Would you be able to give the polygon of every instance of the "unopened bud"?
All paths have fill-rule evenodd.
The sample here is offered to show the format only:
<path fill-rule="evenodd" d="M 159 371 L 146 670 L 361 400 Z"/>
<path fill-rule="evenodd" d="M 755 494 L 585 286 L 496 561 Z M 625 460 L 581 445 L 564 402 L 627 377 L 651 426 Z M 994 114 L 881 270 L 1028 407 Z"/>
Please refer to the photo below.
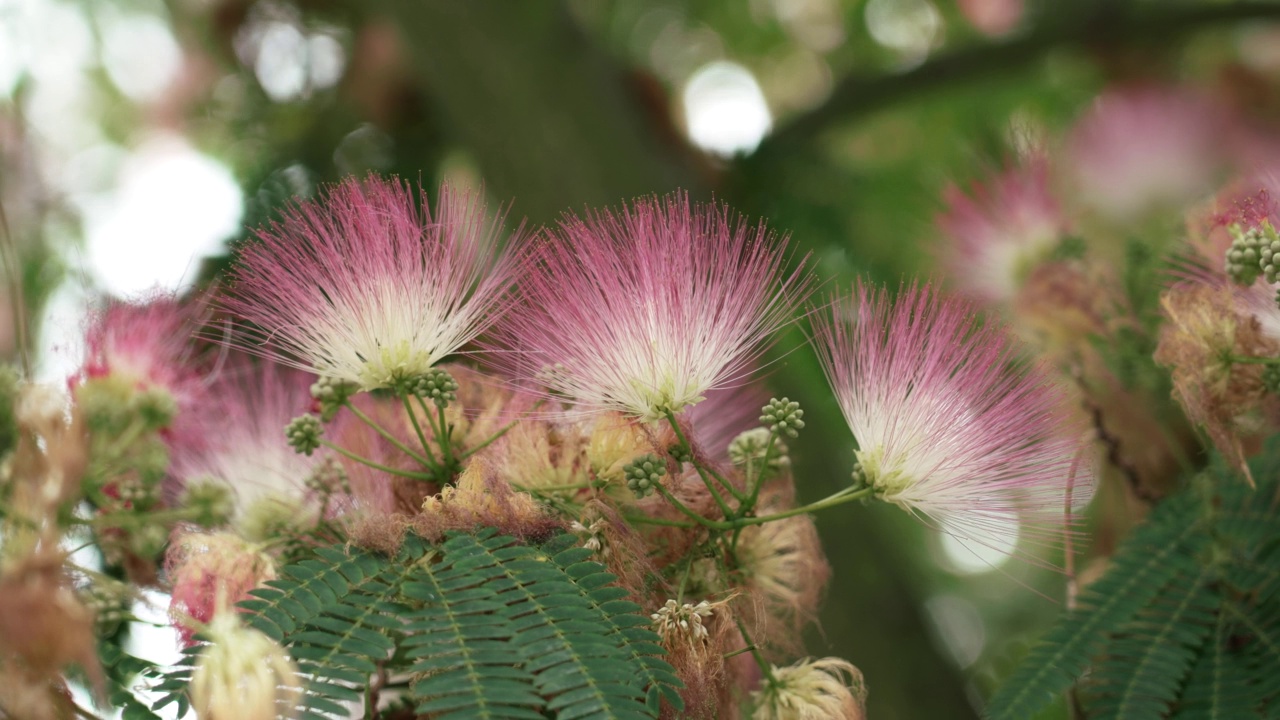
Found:
<path fill-rule="evenodd" d="M 320 419 L 324 422 L 329 422 L 352 395 L 358 391 L 358 386 L 354 383 L 341 379 L 322 377 L 310 386 L 311 396 L 319 403 Z"/>
<path fill-rule="evenodd" d="M 666 473 L 666 464 L 654 454 L 645 454 L 623 467 L 627 487 L 639 498 L 643 498 L 654 492 L 661 479 Z"/>
<path fill-rule="evenodd" d="M 433 368 L 426 373 L 411 380 L 408 385 L 409 392 L 425 400 L 430 399 L 440 408 L 445 408 L 457 399 L 456 391 L 460 388 L 455 379 L 445 370 L 438 368 Z"/>
<path fill-rule="evenodd" d="M 179 502 L 180 506 L 190 509 L 192 513 L 191 521 L 204 527 L 214 527 L 227 523 L 235 510 L 235 502 L 231 489 L 223 482 L 213 477 L 204 477 L 188 482 Z"/>
<path fill-rule="evenodd" d="M 785 397 L 780 400 L 776 398 L 772 399 L 762 409 L 760 420 L 765 425 L 773 432 L 779 435 L 786 435 L 793 438 L 798 437 L 798 431 L 806 426 L 802 419 L 804 411 L 800 409 L 799 403 Z"/>
<path fill-rule="evenodd" d="M 319 418 L 310 414 L 305 414 L 294 419 L 284 428 L 288 444 L 298 452 L 308 456 L 320 447 L 320 437 L 323 431 L 323 427 Z"/>
<path fill-rule="evenodd" d="M 1262 382 L 1266 390 L 1274 394 L 1280 394 L 1280 364 L 1270 364 L 1265 366 L 1262 375 Z"/>
<path fill-rule="evenodd" d="M 164 389 L 153 387 L 136 393 L 133 398 L 132 405 L 147 428 L 157 430 L 168 426 L 173 420 L 178 411 L 177 405 L 171 394 Z"/>
<path fill-rule="evenodd" d="M 728 446 L 728 456 L 733 465 L 745 470 L 749 466 L 758 468 L 762 466 L 770 471 L 778 471 L 789 466 L 788 447 L 780 438 L 774 438 L 771 449 L 769 443 L 772 434 L 770 430 L 762 427 L 740 433 Z"/>
<path fill-rule="evenodd" d="M 199 720 L 274 720 L 278 717 L 294 718 L 302 696 L 302 683 L 295 666 L 281 646 L 259 631 L 243 626 L 235 611 L 223 609 L 212 619 L 205 632 L 211 643 L 197 661 L 192 675 L 190 688 L 192 704 Z"/>
<path fill-rule="evenodd" d="M 1264 252 L 1265 241 L 1262 232 L 1256 228 L 1245 231 L 1238 225 L 1233 225 L 1228 229 L 1232 237 L 1232 242 L 1226 253 L 1225 273 L 1236 283 L 1243 286 L 1251 285 L 1263 271 L 1263 265 L 1270 264 L 1273 254 L 1269 248 Z"/>

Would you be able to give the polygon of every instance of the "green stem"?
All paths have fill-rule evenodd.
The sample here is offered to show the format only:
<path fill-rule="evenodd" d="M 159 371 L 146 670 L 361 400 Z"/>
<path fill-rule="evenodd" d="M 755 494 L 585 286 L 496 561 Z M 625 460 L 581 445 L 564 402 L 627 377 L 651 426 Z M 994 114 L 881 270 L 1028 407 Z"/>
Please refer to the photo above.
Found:
<path fill-rule="evenodd" d="M 1241 356 L 1231 356 L 1230 361 L 1234 363 L 1245 364 L 1276 365 L 1280 365 L 1280 358 L 1253 357 Z"/>
<path fill-rule="evenodd" d="M 846 489 L 808 505 L 764 516 L 739 519 L 725 524 L 733 528 L 751 525 L 762 524 L 795 516 L 814 512 L 851 501 L 865 498 L 872 495 L 876 489 L 872 487 L 855 488 Z"/>
<path fill-rule="evenodd" d="M 704 471 L 701 465 L 694 456 L 692 446 L 684 435 L 672 411 L 668 409 L 665 413 L 667 419 L 683 448 L 689 455 L 693 465 L 708 490 L 726 518 L 733 518 L 735 514 L 726 502 Z M 741 500 L 736 491 L 729 484 L 725 483 L 727 487 L 737 499 Z"/>
<path fill-rule="evenodd" d="M 520 421 L 518 419 L 512 421 L 481 443 L 467 450 L 459 455 L 459 460 L 465 460 L 502 437 L 513 427 Z"/>
<path fill-rule="evenodd" d="M 717 528 L 721 523 L 703 517 L 685 505 L 660 483 L 653 485 L 667 500 L 681 512 L 692 519 L 695 523 L 710 528 Z"/>
<path fill-rule="evenodd" d="M 410 402 L 407 394 L 402 394 L 401 398 L 405 411 L 413 427 L 433 470 L 440 470 L 432 451 L 418 420 Z"/>
<path fill-rule="evenodd" d="M 623 515 L 624 519 L 630 523 L 635 524 L 644 524 L 662 526 L 688 528 L 694 528 L 699 526 L 699 524 L 661 518 L 657 518 L 641 515 Z"/>
<path fill-rule="evenodd" d="M 325 440 L 321 440 L 320 444 L 354 461 L 365 465 L 371 468 L 399 476 L 417 480 L 432 481 L 438 479 L 434 473 L 422 473 L 398 469 L 378 463 L 368 458 L 363 457 Z"/>
<path fill-rule="evenodd" d="M 445 465 L 448 469 L 456 466 L 457 462 L 454 458 L 453 454 L 452 439 L 452 428 L 448 425 L 445 408 L 437 405 L 438 411 L 440 434 L 436 436 L 441 447 Z"/>
<path fill-rule="evenodd" d="M 588 489 L 594 486 L 590 483 L 577 483 L 575 484 L 552 485 L 546 486 L 533 487 L 518 485 L 513 485 L 519 490 L 530 493 L 557 492 L 562 491 Z"/>
<path fill-rule="evenodd" d="M 757 464 L 749 461 L 746 466 L 747 472 L 747 485 L 751 489 L 748 497 L 741 507 L 741 514 L 745 515 L 755 510 L 768 468 L 769 457 L 775 443 L 776 433 L 771 432 L 762 457 L 759 464 L 759 469 L 752 473 Z M 740 527 L 734 530 L 731 540 L 730 548 L 731 552 L 736 552 L 742 528 Z"/>
<path fill-rule="evenodd" d="M 752 639 L 745 625 L 741 619 L 735 617 L 735 621 L 743 638 L 747 645 L 746 649 L 750 651 L 756 663 L 759 667 L 765 680 L 770 687 L 776 687 L 777 683 L 776 679 L 773 674 L 771 667 L 763 657 L 756 644 Z"/>
<path fill-rule="evenodd" d="M 396 437 L 375 422 L 353 404 L 348 401 L 345 406 L 359 419 L 393 445 L 422 465 L 427 467 L 431 467 L 432 463 L 426 458 L 415 452 L 397 439 Z"/>

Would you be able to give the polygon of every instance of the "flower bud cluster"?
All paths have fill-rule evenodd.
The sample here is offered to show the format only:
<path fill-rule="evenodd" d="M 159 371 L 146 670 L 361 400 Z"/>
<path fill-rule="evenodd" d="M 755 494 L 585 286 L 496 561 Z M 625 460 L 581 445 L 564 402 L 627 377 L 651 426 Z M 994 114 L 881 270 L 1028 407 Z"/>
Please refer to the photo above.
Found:
<path fill-rule="evenodd" d="M 785 397 L 780 399 L 774 398 L 762 408 L 761 422 L 767 426 L 772 432 L 780 435 L 784 434 L 792 438 L 798 437 L 798 431 L 806 426 L 802 419 L 804 411 L 800 409 L 799 403 Z"/>
<path fill-rule="evenodd" d="M 452 402 L 456 402 L 459 385 L 455 379 L 445 370 L 440 368 L 432 368 L 427 372 L 406 383 L 406 391 L 420 398 L 433 401 L 439 408 L 444 409 Z"/>
<path fill-rule="evenodd" d="M 775 437 L 770 447 L 770 438 L 774 435 L 770 429 L 761 427 L 745 431 L 734 438 L 728 447 L 728 455 L 733 466 L 744 469 L 750 467 L 757 468 L 762 465 L 770 471 L 775 473 L 790 466 L 789 448 L 782 440 Z"/>
<path fill-rule="evenodd" d="M 320 437 L 323 432 L 323 428 L 320 418 L 310 414 L 306 414 L 298 417 L 291 421 L 285 428 L 285 434 L 289 446 L 293 448 L 299 453 L 309 456 L 320 447 Z"/>
<path fill-rule="evenodd" d="M 647 454 L 639 457 L 624 467 L 623 472 L 627 487 L 639 498 L 643 498 L 654 492 L 667 470 L 666 463 L 653 454 Z"/>
<path fill-rule="evenodd" d="M 340 409 L 359 388 L 356 384 L 350 381 L 331 377 L 322 377 L 310 386 L 310 393 L 319 406 L 320 418 L 323 422 L 330 422 Z"/>

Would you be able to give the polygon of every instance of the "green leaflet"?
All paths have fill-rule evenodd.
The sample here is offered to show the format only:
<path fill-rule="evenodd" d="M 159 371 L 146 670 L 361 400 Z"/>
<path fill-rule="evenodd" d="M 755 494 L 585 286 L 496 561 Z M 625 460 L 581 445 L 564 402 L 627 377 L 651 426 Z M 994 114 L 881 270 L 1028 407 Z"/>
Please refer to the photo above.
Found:
<path fill-rule="evenodd" d="M 1280 468 L 1280 443 L 1272 443 L 1252 467 L 1260 488 L 1251 490 L 1221 463 L 1157 507 L 1113 557 L 1108 571 L 1081 595 L 1078 609 L 1061 617 L 989 702 L 988 717 L 999 720 L 1030 717 L 1077 683 L 1079 700 L 1088 717 L 1136 719 L 1151 718 L 1214 719 L 1271 717 L 1280 709 L 1280 520 L 1272 504 Z"/>
<path fill-rule="evenodd" d="M 317 548 L 314 556 L 284 567 L 280 576 L 240 605 L 250 624 L 282 643 L 308 680 L 305 702 L 298 716 L 312 720 L 344 718 L 364 702 L 370 681 L 381 673 L 385 681 L 398 685 L 420 712 L 436 718 L 656 718 L 663 698 L 680 710 L 679 683 L 639 606 L 624 599 L 627 592 L 567 534 L 539 546 L 526 545 L 490 530 L 454 534 L 436 548 L 417 537 L 409 537 L 395 558 L 342 547 Z M 183 702 L 190 664 L 163 677 L 164 700 Z"/>

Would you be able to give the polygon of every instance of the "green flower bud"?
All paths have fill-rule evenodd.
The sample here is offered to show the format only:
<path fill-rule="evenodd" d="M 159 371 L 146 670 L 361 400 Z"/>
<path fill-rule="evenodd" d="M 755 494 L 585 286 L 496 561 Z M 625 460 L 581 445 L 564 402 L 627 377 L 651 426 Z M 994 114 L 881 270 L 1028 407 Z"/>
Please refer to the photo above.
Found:
<path fill-rule="evenodd" d="M 646 454 L 637 458 L 632 462 L 624 466 L 623 472 L 627 487 L 639 498 L 643 498 L 655 491 L 657 485 L 665 474 L 667 470 L 665 462 L 653 454 Z"/>
<path fill-rule="evenodd" d="M 215 478 L 205 477 L 188 482 L 182 496 L 179 501 L 180 505 L 193 511 L 192 521 L 204 527 L 215 527 L 228 523 L 235 510 L 235 500 L 230 488 L 223 482 Z"/>
<path fill-rule="evenodd" d="M 310 414 L 305 414 L 294 419 L 284 428 L 288 444 L 298 452 L 308 456 L 320 447 L 320 439 L 323 429 L 320 418 Z"/>
<path fill-rule="evenodd" d="M 133 396 L 131 404 L 142 420 L 147 428 L 156 430 L 166 427 L 172 422 L 178 411 L 177 403 L 168 392 L 162 389 L 153 387 L 138 392 Z"/>
<path fill-rule="evenodd" d="M 1265 365 L 1262 375 L 1262 381 L 1266 390 L 1274 394 L 1280 394 L 1280 365 L 1273 364 Z"/>
<path fill-rule="evenodd" d="M 311 396 L 318 401 L 320 408 L 320 419 L 324 422 L 329 422 L 352 395 L 358 391 L 358 385 L 349 381 L 326 377 L 322 377 L 310 386 Z"/>
<path fill-rule="evenodd" d="M 445 408 L 457 399 L 456 393 L 459 388 L 458 384 L 448 372 L 439 368 L 433 368 L 428 372 L 409 381 L 406 388 L 408 392 L 425 400 L 430 399 L 440 408 Z"/>
<path fill-rule="evenodd" d="M 319 494 L 350 494 L 350 489 L 347 472 L 341 463 L 335 458 L 331 456 L 323 459 L 315 468 L 305 482 L 305 488 Z"/>
<path fill-rule="evenodd" d="M 763 462 L 769 471 L 777 472 L 789 466 L 788 447 L 781 439 L 775 438 L 768 454 L 767 463 L 765 455 L 772 434 L 769 429 L 761 427 L 743 432 L 733 439 L 728 447 L 729 458 L 733 465 L 744 470 L 750 466 L 759 468 Z"/>
<path fill-rule="evenodd" d="M 1263 248 L 1268 244 L 1259 229 L 1255 228 L 1245 231 L 1238 225 L 1233 225 L 1228 228 L 1233 240 L 1226 253 L 1225 268 L 1227 275 L 1236 283 L 1245 286 L 1251 285 L 1272 261 L 1273 252 L 1269 247 Z M 1275 282 L 1270 278 L 1267 282 Z"/>
<path fill-rule="evenodd" d="M 805 424 L 802 419 L 804 411 L 799 408 L 799 403 L 785 397 L 780 400 L 776 398 L 772 399 L 763 407 L 760 421 L 774 433 L 780 436 L 784 434 L 792 438 L 798 437 L 798 430 L 803 429 Z"/>
<path fill-rule="evenodd" d="M 263 543 L 298 534 L 312 527 L 318 519 L 316 510 L 304 504 L 302 500 L 280 493 L 272 493 L 260 497 L 246 507 L 236 523 L 236 529 L 243 538 L 251 542 Z"/>
<path fill-rule="evenodd" d="M 6 365 L 0 365 L 0 456 L 4 455 L 16 446 L 18 434 L 17 423 L 14 411 L 19 395 L 21 377 L 16 368 Z"/>

